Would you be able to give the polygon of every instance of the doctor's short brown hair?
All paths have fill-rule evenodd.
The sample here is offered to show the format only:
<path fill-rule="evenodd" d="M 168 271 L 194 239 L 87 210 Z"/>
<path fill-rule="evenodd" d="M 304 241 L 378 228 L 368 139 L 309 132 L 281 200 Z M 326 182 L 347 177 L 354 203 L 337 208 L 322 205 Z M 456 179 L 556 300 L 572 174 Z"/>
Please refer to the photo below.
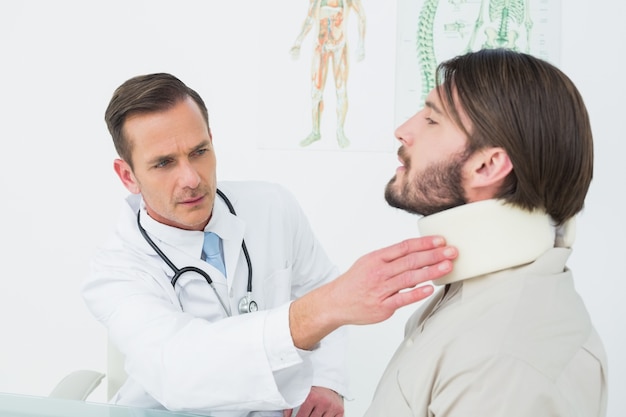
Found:
<path fill-rule="evenodd" d="M 132 145 L 124 131 L 124 124 L 129 117 L 134 115 L 152 113 L 167 110 L 189 97 L 197 104 L 203 116 L 210 134 L 208 111 L 204 101 L 197 92 L 187 86 L 179 78 L 167 73 L 154 73 L 134 77 L 126 81 L 117 88 L 113 94 L 105 113 L 105 120 L 116 150 L 120 158 L 127 162 L 132 170 L 133 166 L 132 157 Z"/>
<path fill-rule="evenodd" d="M 501 147 L 506 151 L 514 168 L 495 197 L 529 210 L 542 209 L 559 225 L 581 211 L 593 174 L 593 142 L 589 118 L 583 99 L 572 81 L 560 70 L 548 62 L 530 55 L 505 49 L 485 49 L 456 57 L 440 64 L 437 73 L 440 96 L 454 120 L 467 133 L 469 152 L 488 147 Z M 471 124 L 470 129 L 463 126 L 455 106 L 459 106 L 468 116 Z"/>

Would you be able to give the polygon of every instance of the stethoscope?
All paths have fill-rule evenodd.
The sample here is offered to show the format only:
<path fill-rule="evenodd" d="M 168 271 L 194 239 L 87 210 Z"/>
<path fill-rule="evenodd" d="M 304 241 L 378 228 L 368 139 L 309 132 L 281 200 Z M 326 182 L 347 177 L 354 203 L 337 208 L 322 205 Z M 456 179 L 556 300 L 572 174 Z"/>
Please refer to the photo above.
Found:
<path fill-rule="evenodd" d="M 230 316 L 229 310 L 217 291 L 209 274 L 199 268 L 192 266 L 187 266 L 179 269 L 173 263 L 160 249 L 148 235 L 144 228 L 140 225 L 140 215 L 141 209 L 137 214 L 137 222 L 138 228 L 143 237 L 165 263 L 173 270 L 174 274 L 171 280 L 171 284 L 174 288 L 177 281 L 184 273 L 193 272 L 200 274 L 204 278 L 215 293 L 220 303 L 228 316 Z M 247 263 L 248 271 L 247 294 L 241 298 L 238 308 L 240 314 L 258 311 L 258 305 L 252 298 L 252 267 L 250 257 L 245 243 L 242 239 L 242 249 Z M 236 216 L 234 208 L 225 194 L 216 188 L 217 193 L 227 205 L 231 213 Z"/>

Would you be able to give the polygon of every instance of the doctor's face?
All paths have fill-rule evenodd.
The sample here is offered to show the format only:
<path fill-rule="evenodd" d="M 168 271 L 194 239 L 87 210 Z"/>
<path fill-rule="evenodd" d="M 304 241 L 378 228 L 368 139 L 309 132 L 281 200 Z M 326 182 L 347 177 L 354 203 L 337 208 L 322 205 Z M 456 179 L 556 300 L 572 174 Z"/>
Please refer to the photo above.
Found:
<path fill-rule="evenodd" d="M 426 99 L 425 107 L 398 128 L 394 134 L 401 144 L 397 154 L 402 165 L 397 168 L 395 175 L 386 186 L 385 197 L 388 203 L 393 207 L 399 208 L 415 214 L 428 215 L 461 205 L 466 203 L 463 168 L 470 155 L 467 149 L 467 136 L 450 118 L 439 98 L 436 90 L 432 90 Z M 469 124 L 461 113 L 462 120 L 469 129 Z"/>
<path fill-rule="evenodd" d="M 123 160 L 117 159 L 114 165 L 116 172 L 128 190 L 133 193 L 140 193 L 145 201 L 148 214 L 154 219 L 164 224 L 188 230 L 203 230 L 211 216 L 216 190 L 216 159 L 210 133 L 200 110 L 192 99 L 188 98 L 165 111 L 134 115 L 128 118 L 124 125 L 124 132 L 131 144 L 133 169 Z"/>

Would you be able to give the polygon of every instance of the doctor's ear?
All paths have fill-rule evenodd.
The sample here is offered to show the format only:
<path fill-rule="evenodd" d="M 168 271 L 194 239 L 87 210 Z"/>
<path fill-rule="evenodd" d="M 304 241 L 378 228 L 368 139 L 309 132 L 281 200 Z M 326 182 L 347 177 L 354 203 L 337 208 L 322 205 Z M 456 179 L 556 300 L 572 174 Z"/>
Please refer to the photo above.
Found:
<path fill-rule="evenodd" d="M 467 191 L 482 198 L 492 198 L 513 168 L 512 163 L 507 153 L 503 148 L 497 147 L 481 149 L 474 153 L 467 162 L 466 181 Z"/>
<path fill-rule="evenodd" d="M 121 159 L 114 159 L 114 170 L 122 182 L 125 187 L 133 194 L 140 194 L 140 188 L 138 183 L 133 173 L 131 168 L 128 163 Z"/>

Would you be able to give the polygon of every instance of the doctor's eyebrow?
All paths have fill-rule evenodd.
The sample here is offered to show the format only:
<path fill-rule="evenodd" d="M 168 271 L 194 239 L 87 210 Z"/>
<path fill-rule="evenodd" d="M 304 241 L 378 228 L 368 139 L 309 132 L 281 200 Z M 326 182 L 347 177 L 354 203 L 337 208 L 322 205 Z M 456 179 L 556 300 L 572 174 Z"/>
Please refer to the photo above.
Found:
<path fill-rule="evenodd" d="M 209 140 L 205 140 L 193 148 L 190 152 L 191 153 L 195 152 L 201 149 L 208 147 L 212 147 L 212 142 Z"/>
<path fill-rule="evenodd" d="M 165 161 L 172 161 L 176 159 L 176 154 L 171 154 L 167 155 L 163 155 L 157 156 L 147 161 L 148 166 L 153 166 L 161 163 Z M 188 156 L 204 148 L 211 148 L 212 144 L 210 140 L 204 140 L 199 144 L 192 148 L 188 153 Z"/>
<path fill-rule="evenodd" d="M 175 155 L 171 154 L 169 155 L 159 155 L 146 161 L 146 165 L 149 166 L 154 166 L 162 163 L 167 161 L 171 161 L 175 159 Z"/>

